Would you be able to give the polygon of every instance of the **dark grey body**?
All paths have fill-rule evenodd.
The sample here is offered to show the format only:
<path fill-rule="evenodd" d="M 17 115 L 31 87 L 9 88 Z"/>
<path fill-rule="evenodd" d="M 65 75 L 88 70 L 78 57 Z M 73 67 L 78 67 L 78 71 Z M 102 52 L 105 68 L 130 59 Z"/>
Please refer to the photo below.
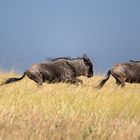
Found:
<path fill-rule="evenodd" d="M 82 85 L 83 81 L 82 80 L 75 78 L 79 76 L 83 76 L 92 77 L 93 75 L 93 71 L 92 67 L 93 67 L 91 62 L 89 58 L 85 55 L 81 58 L 77 58 L 73 59 L 67 58 L 59 58 L 52 60 L 49 61 L 45 63 L 35 64 L 30 67 L 26 72 L 24 72 L 23 76 L 19 78 L 10 78 L 4 82 L 3 81 L 2 85 L 12 83 L 10 82 L 15 82 L 20 80 L 24 78 L 26 74 L 30 79 L 31 79 L 37 83 L 38 85 L 42 85 L 43 83 L 43 82 L 47 81 L 50 83 L 60 82 L 64 82 L 68 83 L 77 84 L 81 83 Z"/>
<path fill-rule="evenodd" d="M 135 61 L 131 60 L 131 61 L 127 63 L 117 64 L 113 66 L 111 70 L 109 70 L 105 79 L 101 81 L 98 87 L 101 88 L 106 82 L 109 78 L 111 74 L 116 80 L 116 84 L 118 85 L 121 85 L 123 87 L 125 86 L 125 82 L 134 83 L 140 83 L 140 61 Z"/>

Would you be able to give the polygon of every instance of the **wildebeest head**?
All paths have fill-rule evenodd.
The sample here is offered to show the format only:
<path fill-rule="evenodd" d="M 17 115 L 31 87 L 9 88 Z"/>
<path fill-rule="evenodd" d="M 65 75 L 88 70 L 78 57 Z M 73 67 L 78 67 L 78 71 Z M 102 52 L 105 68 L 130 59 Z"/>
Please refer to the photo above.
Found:
<path fill-rule="evenodd" d="M 68 61 L 70 65 L 72 65 L 76 71 L 76 75 L 79 76 L 85 76 L 89 78 L 93 76 L 93 66 L 91 60 L 86 56 L 88 55 L 84 54 L 83 57 L 77 58 L 76 59 L 72 61 Z"/>
<path fill-rule="evenodd" d="M 87 76 L 89 78 L 93 76 L 93 66 L 91 60 L 87 57 L 88 56 L 84 54 L 83 57 L 83 62 L 85 66 L 83 73 L 83 76 Z"/>

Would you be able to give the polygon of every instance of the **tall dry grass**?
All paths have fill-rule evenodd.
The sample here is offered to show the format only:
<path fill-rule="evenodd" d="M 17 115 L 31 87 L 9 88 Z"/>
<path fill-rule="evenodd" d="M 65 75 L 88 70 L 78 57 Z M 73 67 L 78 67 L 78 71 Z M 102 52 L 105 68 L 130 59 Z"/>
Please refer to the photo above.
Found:
<path fill-rule="evenodd" d="M 104 76 L 95 76 L 89 79 L 82 77 L 81 78 L 84 82 L 83 86 L 78 86 L 62 83 L 54 84 L 50 84 L 44 83 L 42 87 L 37 87 L 35 83 L 27 78 L 26 78 L 21 81 L 0 87 L 0 140 L 140 140 L 140 84 L 126 84 L 126 88 L 122 89 L 116 86 L 113 78 L 110 79 L 104 87 L 100 90 L 95 89 L 98 83 Z M 18 75 L 14 73 L 0 73 L 0 82 L 7 78 L 15 76 L 17 77 Z"/>

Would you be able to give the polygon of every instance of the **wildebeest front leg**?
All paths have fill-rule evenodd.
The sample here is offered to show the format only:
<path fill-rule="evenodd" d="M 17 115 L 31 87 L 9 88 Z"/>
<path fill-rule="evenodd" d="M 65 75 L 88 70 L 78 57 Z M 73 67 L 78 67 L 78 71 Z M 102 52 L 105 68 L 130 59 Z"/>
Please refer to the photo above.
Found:
<path fill-rule="evenodd" d="M 77 85 L 82 84 L 83 84 L 83 81 L 79 79 L 76 78 L 76 71 L 72 69 L 71 68 L 70 66 L 70 70 L 69 68 L 68 72 L 65 73 L 63 79 L 66 83 L 69 83 Z"/>
<path fill-rule="evenodd" d="M 83 83 L 84 82 L 80 79 L 76 79 L 76 84 L 77 82 L 79 86 L 79 84 L 82 85 Z"/>
<path fill-rule="evenodd" d="M 83 81 L 79 79 L 78 79 L 74 78 L 76 79 L 73 79 L 69 80 L 71 79 L 67 80 L 67 83 L 69 83 L 77 85 L 82 85 L 83 83 Z"/>

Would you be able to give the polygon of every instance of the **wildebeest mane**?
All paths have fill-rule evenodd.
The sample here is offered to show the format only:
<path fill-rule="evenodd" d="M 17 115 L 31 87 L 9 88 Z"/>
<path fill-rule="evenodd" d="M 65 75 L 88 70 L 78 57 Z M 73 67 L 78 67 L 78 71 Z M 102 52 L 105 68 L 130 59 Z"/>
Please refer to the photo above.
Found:
<path fill-rule="evenodd" d="M 66 56 L 68 57 L 63 57 L 51 58 L 47 58 L 48 61 L 53 61 L 51 62 L 56 61 L 62 59 L 69 60 L 73 60 L 82 59 L 82 57 L 70 58 L 72 57 Z"/>
<path fill-rule="evenodd" d="M 134 60 L 129 60 L 130 62 L 135 63 L 140 63 L 140 61 Z"/>

